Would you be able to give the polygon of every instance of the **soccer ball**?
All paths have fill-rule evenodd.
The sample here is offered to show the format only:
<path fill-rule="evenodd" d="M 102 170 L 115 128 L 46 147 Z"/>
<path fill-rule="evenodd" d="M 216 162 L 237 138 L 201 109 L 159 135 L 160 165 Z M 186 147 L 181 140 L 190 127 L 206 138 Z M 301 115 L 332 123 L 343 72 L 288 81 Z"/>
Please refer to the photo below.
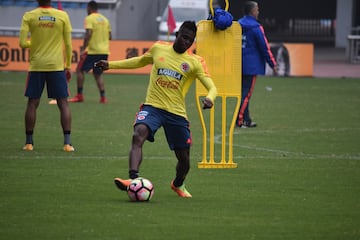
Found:
<path fill-rule="evenodd" d="M 149 201 L 152 197 L 154 193 L 154 189 L 153 185 L 151 181 L 147 179 L 140 177 L 133 180 L 132 181 L 128 187 L 127 192 L 129 197 L 131 201 Z"/>

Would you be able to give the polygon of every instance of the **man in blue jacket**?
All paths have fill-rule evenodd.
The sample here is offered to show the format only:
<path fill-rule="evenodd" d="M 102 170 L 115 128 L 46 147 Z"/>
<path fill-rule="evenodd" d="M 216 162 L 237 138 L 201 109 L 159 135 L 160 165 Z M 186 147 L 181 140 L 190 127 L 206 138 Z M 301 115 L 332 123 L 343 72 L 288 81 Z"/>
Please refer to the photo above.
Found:
<path fill-rule="evenodd" d="M 245 16 L 238 21 L 242 27 L 242 99 L 236 123 L 236 126 L 244 128 L 255 127 L 258 125 L 251 120 L 249 112 L 249 102 L 254 89 L 257 75 L 264 75 L 266 62 L 267 62 L 276 75 L 276 62 L 270 50 L 270 47 L 264 32 L 263 26 L 257 21 L 259 13 L 258 3 L 254 1 L 249 1 L 244 3 L 244 12 Z"/>

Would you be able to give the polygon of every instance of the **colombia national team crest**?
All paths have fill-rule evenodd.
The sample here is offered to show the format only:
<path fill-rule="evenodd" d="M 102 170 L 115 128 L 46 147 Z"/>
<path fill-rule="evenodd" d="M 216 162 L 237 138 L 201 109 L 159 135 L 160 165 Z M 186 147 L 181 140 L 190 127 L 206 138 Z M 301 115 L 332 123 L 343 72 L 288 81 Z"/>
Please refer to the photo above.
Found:
<path fill-rule="evenodd" d="M 183 72 L 188 72 L 190 69 L 190 67 L 188 63 L 182 63 L 181 66 L 180 66 Z"/>
<path fill-rule="evenodd" d="M 137 120 L 144 120 L 149 113 L 146 111 L 141 111 L 139 112 L 138 112 L 137 116 Z"/>

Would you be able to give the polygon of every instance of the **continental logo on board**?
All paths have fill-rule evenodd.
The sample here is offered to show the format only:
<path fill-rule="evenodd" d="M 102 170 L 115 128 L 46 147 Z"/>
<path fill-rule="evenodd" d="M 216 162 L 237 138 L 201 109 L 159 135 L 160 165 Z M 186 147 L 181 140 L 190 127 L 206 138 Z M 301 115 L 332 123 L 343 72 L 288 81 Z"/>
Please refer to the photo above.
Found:
<path fill-rule="evenodd" d="M 30 59 L 30 50 L 27 48 L 19 48 L 21 47 L 14 48 L 10 46 L 7 42 L 0 42 L 0 67 L 6 67 L 14 63 L 29 63 Z M 80 49 L 77 51 L 72 50 L 72 63 L 78 63 L 80 58 Z"/>
<path fill-rule="evenodd" d="M 7 42 L 0 42 L 0 67 L 4 67 L 8 66 L 11 62 L 18 63 L 25 63 L 29 62 L 29 49 L 23 49 L 19 47 L 17 48 L 11 48 Z"/>
<path fill-rule="evenodd" d="M 30 59 L 30 53 L 29 49 L 25 49 L 18 47 L 19 48 L 14 48 L 10 47 L 8 43 L 0 42 L 0 67 L 6 67 L 13 63 L 28 63 Z M 72 63 L 77 63 L 79 60 L 79 54 L 80 50 L 78 51 L 71 51 L 73 52 L 72 57 Z"/>
<path fill-rule="evenodd" d="M 19 37 L 6 37 L 0 36 L 0 71 L 27 71 L 29 66 L 30 54 L 29 49 L 23 49 L 19 47 Z M 110 43 L 110 51 L 109 60 L 119 60 L 134 57 L 141 55 L 147 51 L 155 43 L 151 41 L 120 41 L 112 40 Z M 72 70 L 75 71 L 78 63 L 80 59 L 80 48 L 83 43 L 83 39 L 73 39 L 72 42 L 73 51 L 72 52 Z M 110 70 L 107 72 L 111 73 L 118 73 L 149 74 L 151 69 L 151 65 L 138 69 L 134 69 L 126 70 L 128 69 Z"/>
<path fill-rule="evenodd" d="M 10 46 L 7 42 L 0 42 L 0 67 L 5 67 L 9 65 L 11 63 L 28 63 L 30 59 L 29 53 L 29 49 L 26 49 L 18 47 L 15 48 Z M 129 58 L 139 56 L 139 49 L 135 48 L 127 48 L 125 52 L 126 56 L 126 58 Z M 80 58 L 80 46 L 78 50 L 73 50 L 72 53 L 72 57 L 71 61 L 76 64 L 79 62 Z M 147 51 L 148 49 L 147 48 L 143 49 L 142 48 L 143 53 Z"/>

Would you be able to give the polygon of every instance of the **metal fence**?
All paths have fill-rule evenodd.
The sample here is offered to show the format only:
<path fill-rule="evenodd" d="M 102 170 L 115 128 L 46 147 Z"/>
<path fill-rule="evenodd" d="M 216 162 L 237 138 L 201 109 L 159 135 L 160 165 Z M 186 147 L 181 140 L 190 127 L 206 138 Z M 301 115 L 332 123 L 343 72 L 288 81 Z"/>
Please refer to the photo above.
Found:
<path fill-rule="evenodd" d="M 316 44 L 334 44 L 335 40 L 335 19 L 260 19 L 260 21 L 264 27 L 268 38 L 270 41 L 293 42 L 312 42 Z"/>
<path fill-rule="evenodd" d="M 360 63 L 360 26 L 358 26 L 351 29 L 351 34 L 347 36 L 348 42 L 348 49 L 347 53 L 348 59 L 350 63 Z"/>

